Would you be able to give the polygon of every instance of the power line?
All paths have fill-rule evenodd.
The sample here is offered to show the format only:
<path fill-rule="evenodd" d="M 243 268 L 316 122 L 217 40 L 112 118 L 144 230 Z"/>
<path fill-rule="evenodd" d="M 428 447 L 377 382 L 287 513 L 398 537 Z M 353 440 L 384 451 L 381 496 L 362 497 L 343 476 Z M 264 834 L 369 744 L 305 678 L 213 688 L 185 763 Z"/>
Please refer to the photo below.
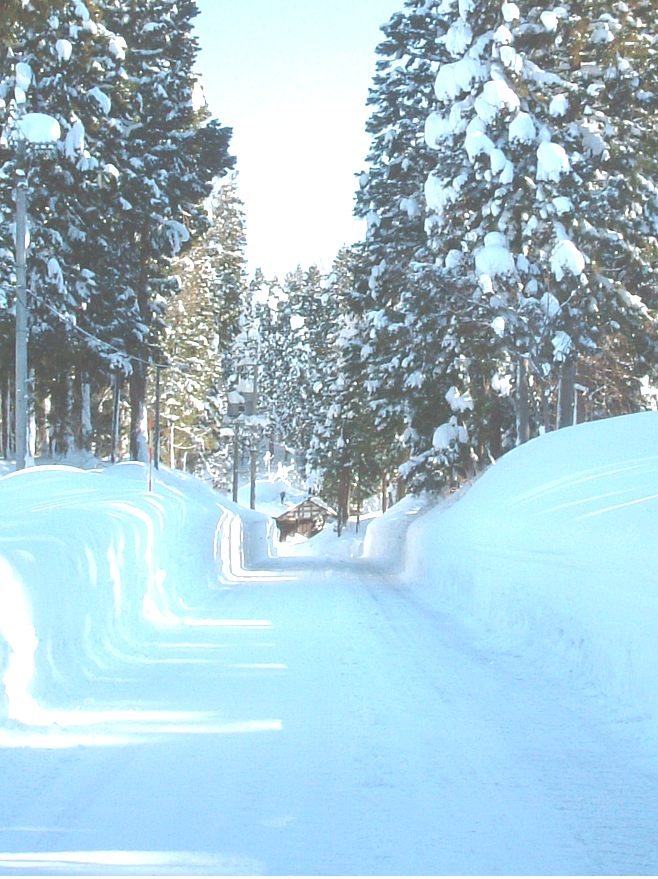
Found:
<path fill-rule="evenodd" d="M 120 355 L 131 361 L 148 366 L 153 366 L 157 368 L 174 369 L 181 371 L 186 371 L 188 367 L 187 363 L 183 361 L 179 363 L 157 363 L 152 360 L 146 360 L 135 355 L 128 354 L 127 352 L 110 343 L 100 339 L 79 326 L 72 317 L 61 314 L 57 309 L 44 299 L 36 294 L 32 293 L 33 298 L 40 304 L 48 310 L 70 329 L 76 330 L 81 335 L 107 350 Z"/>

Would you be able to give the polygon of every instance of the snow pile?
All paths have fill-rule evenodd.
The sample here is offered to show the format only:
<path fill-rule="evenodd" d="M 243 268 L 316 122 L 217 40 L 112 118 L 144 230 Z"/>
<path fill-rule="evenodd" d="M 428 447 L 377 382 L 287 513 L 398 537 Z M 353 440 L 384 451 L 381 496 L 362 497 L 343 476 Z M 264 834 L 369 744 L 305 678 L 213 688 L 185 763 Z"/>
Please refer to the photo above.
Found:
<path fill-rule="evenodd" d="M 369 523 L 363 542 L 363 560 L 388 573 L 403 568 L 406 586 L 419 602 L 468 624 L 499 647 L 533 656 L 542 667 L 559 675 L 576 675 L 646 715 L 658 716 L 657 565 L 651 552 L 658 506 L 658 411 L 580 425 L 545 435 L 509 452 L 469 488 L 432 507 L 428 498 L 408 497 Z M 246 563 L 272 554 L 272 522 L 257 512 L 236 507 L 198 481 L 177 471 L 159 470 L 150 493 L 146 466 L 127 463 L 103 470 L 82 470 L 68 466 L 44 466 L 0 478 L 0 717 L 48 725 L 51 706 L 101 676 L 111 680 L 125 659 L 138 656 L 161 627 L 190 622 L 213 606 L 215 589 L 244 578 Z M 349 529 L 340 539 L 331 529 L 287 553 L 291 555 L 358 560 L 362 536 Z M 287 483 L 259 482 L 259 500 L 276 506 Z"/>
<path fill-rule="evenodd" d="M 381 516 L 381 512 L 366 512 L 358 519 L 353 515 L 342 529 L 339 537 L 335 524 L 330 520 L 322 531 L 310 538 L 294 535 L 276 546 L 279 556 L 293 558 L 319 559 L 328 567 L 335 567 L 335 562 L 360 559 L 363 553 L 364 538 L 369 532 L 371 523 Z"/>
<path fill-rule="evenodd" d="M 470 91 L 474 83 L 485 78 L 487 71 L 486 66 L 476 57 L 466 55 L 458 61 L 442 65 L 437 75 L 435 83 L 435 93 L 439 101 L 449 104 L 459 97 L 461 93 Z"/>
<path fill-rule="evenodd" d="M 536 439 L 505 455 L 476 482 L 457 503 L 430 511 L 411 527 L 406 551 L 407 577 L 423 601 L 487 631 L 504 649 L 527 651 L 558 674 L 579 674 L 614 698 L 658 718 L 658 568 L 653 551 L 658 504 L 658 413 L 647 412 L 563 429 Z"/>
<path fill-rule="evenodd" d="M 68 466 L 54 465 L 13 473 L 0 479 L 0 680 L 0 715 L 33 723 L 47 722 L 47 707 L 56 690 L 60 699 L 78 680 L 98 677 L 122 656 L 135 655 L 154 627 L 176 623 L 190 616 L 190 608 L 202 606 L 219 577 L 228 580 L 244 565 L 245 558 L 267 555 L 267 520 L 249 511 L 240 511 L 197 480 L 178 472 L 159 470 L 149 493 L 147 467 L 127 462 L 105 470 L 84 471 Z"/>
<path fill-rule="evenodd" d="M 428 176 L 425 186 L 425 194 L 426 202 L 430 210 L 434 211 L 438 216 L 443 217 L 448 206 L 458 198 L 459 191 L 464 181 L 461 176 L 456 178 L 451 182 L 441 178 L 432 173 Z"/>
<path fill-rule="evenodd" d="M 371 562 L 375 562 L 387 568 L 394 570 L 403 567 L 406 556 L 406 539 L 407 531 L 411 525 L 422 512 L 428 509 L 430 502 L 428 496 L 419 497 L 411 495 L 407 495 L 380 517 L 373 520 L 368 526 L 363 543 L 363 557 Z"/>

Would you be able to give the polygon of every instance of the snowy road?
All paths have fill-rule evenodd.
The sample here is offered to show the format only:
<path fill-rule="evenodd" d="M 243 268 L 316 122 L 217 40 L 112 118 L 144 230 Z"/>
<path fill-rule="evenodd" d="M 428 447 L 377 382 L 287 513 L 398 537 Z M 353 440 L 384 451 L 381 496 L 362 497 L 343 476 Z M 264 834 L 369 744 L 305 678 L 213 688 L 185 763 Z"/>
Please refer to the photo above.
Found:
<path fill-rule="evenodd" d="M 6 740 L 0 753 L 5 779 L 0 828 L 0 873 L 172 874 L 655 874 L 658 870 L 658 767 L 629 724 L 619 724 L 595 694 L 548 680 L 524 658 L 492 653 L 477 645 L 470 634 L 430 610 L 391 577 L 359 563 L 320 567 L 317 561 L 280 561 L 251 579 L 223 589 L 195 624 L 163 629 L 141 657 L 121 661 L 107 680 L 90 682 L 88 694 L 72 693 L 69 720 L 30 740 Z"/>

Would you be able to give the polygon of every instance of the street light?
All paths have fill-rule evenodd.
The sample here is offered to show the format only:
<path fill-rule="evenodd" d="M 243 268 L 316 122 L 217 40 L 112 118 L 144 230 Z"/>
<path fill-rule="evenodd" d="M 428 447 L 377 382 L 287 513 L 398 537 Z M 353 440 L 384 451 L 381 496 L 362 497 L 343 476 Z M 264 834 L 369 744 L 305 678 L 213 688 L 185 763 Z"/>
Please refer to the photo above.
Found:
<path fill-rule="evenodd" d="M 28 449 L 28 325 L 26 253 L 27 249 L 26 208 L 27 180 L 22 170 L 17 182 L 16 193 L 16 282 L 15 321 L 15 436 L 16 470 L 26 468 Z"/>
<path fill-rule="evenodd" d="M 17 100 L 20 115 L 15 123 L 14 136 L 21 167 L 17 170 L 15 235 L 16 283 L 15 370 L 15 430 L 16 470 L 26 469 L 28 455 L 28 415 L 29 401 L 28 368 L 28 332 L 27 273 L 27 197 L 28 181 L 26 169 L 26 145 L 46 147 L 55 145 L 61 136 L 60 126 L 56 119 L 44 113 L 23 113 L 24 91 L 17 89 Z"/>

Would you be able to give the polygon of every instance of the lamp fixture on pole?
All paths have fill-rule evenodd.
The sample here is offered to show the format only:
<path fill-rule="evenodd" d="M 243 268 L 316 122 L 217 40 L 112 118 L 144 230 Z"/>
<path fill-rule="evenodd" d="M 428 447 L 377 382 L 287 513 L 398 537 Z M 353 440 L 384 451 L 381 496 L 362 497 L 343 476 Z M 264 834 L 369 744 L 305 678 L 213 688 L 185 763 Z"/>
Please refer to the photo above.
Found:
<path fill-rule="evenodd" d="M 46 114 L 25 112 L 26 92 L 32 82 L 32 74 L 28 64 L 18 63 L 16 73 L 17 80 L 16 99 L 18 114 L 15 125 L 15 140 L 19 162 L 16 191 L 15 256 L 16 273 L 15 378 L 15 432 L 16 470 L 22 470 L 27 466 L 29 449 L 28 434 L 29 421 L 28 416 L 29 407 L 28 348 L 29 320 L 27 284 L 27 149 L 28 145 L 48 148 L 55 145 L 61 136 L 60 125 L 55 118 Z"/>

